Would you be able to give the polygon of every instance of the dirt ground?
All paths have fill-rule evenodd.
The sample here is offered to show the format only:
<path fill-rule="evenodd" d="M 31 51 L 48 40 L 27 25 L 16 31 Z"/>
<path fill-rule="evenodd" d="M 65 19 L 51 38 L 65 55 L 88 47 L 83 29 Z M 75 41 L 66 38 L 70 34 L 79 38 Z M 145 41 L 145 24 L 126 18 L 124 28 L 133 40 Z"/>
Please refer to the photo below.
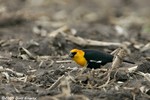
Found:
<path fill-rule="evenodd" d="M 150 100 L 150 18 L 150 1 L 148 0 L 0 0 L 0 99 L 3 100 Z M 87 49 L 95 49 L 104 51 L 110 53 L 120 47 L 124 48 L 127 51 L 128 55 L 125 59 L 135 62 L 135 64 L 130 64 L 124 63 L 120 65 L 120 68 L 114 69 L 110 72 L 109 69 L 111 68 L 112 62 L 99 69 L 83 69 L 68 58 L 69 51 L 74 48 Z M 94 45 L 84 41 L 95 41 Z M 82 39 L 83 41 L 77 41 Z M 106 42 L 102 45 L 101 43 Z"/>

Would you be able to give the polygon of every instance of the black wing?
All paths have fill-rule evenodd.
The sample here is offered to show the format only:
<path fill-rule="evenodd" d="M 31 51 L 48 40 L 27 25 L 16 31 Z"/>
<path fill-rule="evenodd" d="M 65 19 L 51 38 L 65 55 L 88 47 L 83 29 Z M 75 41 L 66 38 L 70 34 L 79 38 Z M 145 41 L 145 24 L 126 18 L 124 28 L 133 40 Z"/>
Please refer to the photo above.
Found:
<path fill-rule="evenodd" d="M 94 64 L 95 63 L 99 63 L 96 65 L 104 65 L 109 62 L 112 62 L 113 58 L 113 56 L 109 54 L 95 50 L 90 50 L 87 49 L 83 50 L 85 52 L 85 56 L 84 56 L 88 62 Z"/>

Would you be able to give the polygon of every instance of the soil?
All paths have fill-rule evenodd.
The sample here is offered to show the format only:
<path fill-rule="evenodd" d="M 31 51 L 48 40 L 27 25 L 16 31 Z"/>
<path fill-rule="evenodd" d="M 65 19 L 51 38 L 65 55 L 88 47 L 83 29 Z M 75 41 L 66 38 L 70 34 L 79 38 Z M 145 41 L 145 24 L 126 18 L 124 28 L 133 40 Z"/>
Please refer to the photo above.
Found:
<path fill-rule="evenodd" d="M 104 0 L 48 0 L 14 0 L 12 1 L 0 0 L 0 98 L 3 100 L 72 100 L 137 100 L 150 100 L 150 19 L 149 21 L 150 13 L 150 1 L 144 0 Z M 99 69 L 85 69 L 74 63 L 68 56 L 69 51 L 74 48 L 85 49 L 95 49 L 110 53 L 119 47 L 117 46 L 100 46 L 80 45 L 68 40 L 61 33 L 54 37 L 50 37 L 49 35 L 54 33 L 63 26 L 67 26 L 69 28 L 63 32 L 71 35 L 93 40 L 118 43 L 127 44 L 126 49 L 129 55 L 125 59 L 135 62 L 135 64 L 124 63 L 119 66 L 122 68 L 115 69 L 111 72 L 109 77 L 108 71 L 111 67 L 112 63 L 105 65 Z M 133 72 L 129 72 L 127 69 L 137 66 L 137 69 Z"/>

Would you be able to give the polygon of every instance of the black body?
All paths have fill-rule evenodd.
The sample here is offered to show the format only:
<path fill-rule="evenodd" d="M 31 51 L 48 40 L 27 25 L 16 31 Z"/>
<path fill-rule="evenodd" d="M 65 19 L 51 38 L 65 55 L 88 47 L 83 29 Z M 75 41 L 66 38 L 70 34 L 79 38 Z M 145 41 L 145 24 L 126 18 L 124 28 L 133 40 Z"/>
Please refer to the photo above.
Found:
<path fill-rule="evenodd" d="M 93 69 L 97 68 L 100 68 L 101 65 L 105 65 L 105 64 L 113 61 L 113 55 L 112 55 L 102 52 L 94 50 L 90 50 L 86 49 L 82 51 L 86 52 L 85 53 L 84 57 L 85 57 L 88 63 L 87 67 L 90 68 L 95 68 Z M 133 62 L 128 61 L 124 60 L 124 62 L 126 62 L 134 64 Z"/>

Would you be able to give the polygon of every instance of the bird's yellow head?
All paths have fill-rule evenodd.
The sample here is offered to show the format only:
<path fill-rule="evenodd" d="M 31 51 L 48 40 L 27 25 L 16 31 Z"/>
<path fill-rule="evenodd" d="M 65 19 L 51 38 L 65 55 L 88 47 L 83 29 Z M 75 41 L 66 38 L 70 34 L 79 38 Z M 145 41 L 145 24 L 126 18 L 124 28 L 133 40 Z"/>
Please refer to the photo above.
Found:
<path fill-rule="evenodd" d="M 85 52 L 82 50 L 76 49 L 72 49 L 70 52 L 69 57 L 70 57 L 78 64 L 82 66 L 86 66 L 87 64 L 87 62 L 85 58 L 84 59 Z"/>

